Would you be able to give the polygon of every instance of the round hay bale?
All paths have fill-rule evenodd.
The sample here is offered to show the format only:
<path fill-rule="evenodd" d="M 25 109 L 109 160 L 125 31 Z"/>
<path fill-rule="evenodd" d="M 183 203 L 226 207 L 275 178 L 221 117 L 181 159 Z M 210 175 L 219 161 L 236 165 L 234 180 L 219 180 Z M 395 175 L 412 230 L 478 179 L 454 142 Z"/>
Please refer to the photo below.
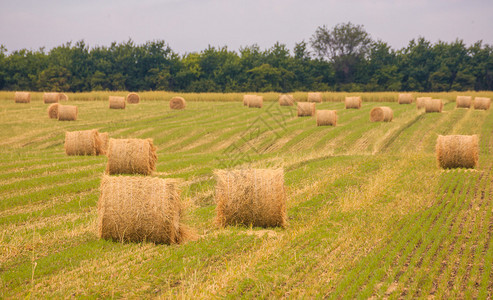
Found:
<path fill-rule="evenodd" d="M 43 100 L 45 104 L 54 103 L 58 103 L 60 99 L 60 93 L 44 93 L 43 96 Z"/>
<path fill-rule="evenodd" d="M 60 93 L 60 101 L 68 101 L 68 96 L 64 93 Z"/>
<path fill-rule="evenodd" d="M 316 112 L 316 116 L 317 126 L 336 126 L 337 122 L 337 111 L 335 110 L 317 110 Z"/>
<path fill-rule="evenodd" d="M 370 112 L 370 121 L 373 122 L 388 122 L 392 121 L 393 117 L 393 110 L 389 107 L 374 107 Z"/>
<path fill-rule="evenodd" d="M 443 101 L 440 99 L 428 99 L 430 100 L 425 100 L 425 112 L 428 113 L 437 112 L 441 113 L 443 108 Z"/>
<path fill-rule="evenodd" d="M 125 109 L 126 104 L 125 99 L 124 97 L 116 96 L 109 96 L 109 108 L 112 109 Z"/>
<path fill-rule="evenodd" d="M 30 103 L 31 99 L 31 94 L 28 92 L 15 92 L 14 99 L 15 103 Z"/>
<path fill-rule="evenodd" d="M 297 115 L 298 117 L 309 116 L 314 116 L 316 110 L 315 103 L 311 102 L 297 102 Z"/>
<path fill-rule="evenodd" d="M 294 99 L 293 95 L 280 95 L 279 98 L 279 105 L 282 106 L 293 106 L 294 104 Z"/>
<path fill-rule="evenodd" d="M 103 133 L 99 133 L 99 137 L 101 142 L 100 146 L 98 150 L 98 154 L 102 154 L 103 155 L 107 153 L 109 140 L 109 136 L 107 132 Z"/>
<path fill-rule="evenodd" d="M 413 102 L 413 98 L 412 94 L 406 93 L 400 93 L 402 94 L 398 94 L 398 103 L 401 104 L 411 104 Z"/>
<path fill-rule="evenodd" d="M 251 97 L 248 101 L 248 107 L 251 108 L 262 108 L 263 104 L 263 96 L 254 96 L 256 97 Z"/>
<path fill-rule="evenodd" d="M 169 103 L 170 109 L 174 110 L 178 110 L 185 109 L 186 105 L 186 102 L 184 98 L 182 97 L 173 97 L 170 101 Z"/>
<path fill-rule="evenodd" d="M 255 95 L 243 95 L 243 104 L 244 106 L 248 106 L 248 104 L 249 100 L 254 98 L 258 96 Z"/>
<path fill-rule="evenodd" d="M 309 92 L 307 97 L 307 101 L 310 102 L 321 103 L 322 101 L 322 93 L 318 92 Z"/>
<path fill-rule="evenodd" d="M 474 108 L 474 109 L 483 110 L 487 110 L 490 108 L 491 100 L 490 98 L 482 97 L 475 97 L 473 104 Z"/>
<path fill-rule="evenodd" d="M 109 141 L 107 153 L 108 161 L 106 169 L 106 173 L 111 174 L 140 174 L 149 175 L 156 170 L 156 160 L 157 162 L 156 148 L 153 144 L 153 139 L 116 139 L 110 138 Z"/>
<path fill-rule="evenodd" d="M 345 97 L 345 108 L 348 109 L 360 109 L 362 104 L 362 100 L 360 96 L 355 96 L 357 97 Z"/>
<path fill-rule="evenodd" d="M 78 111 L 77 106 L 67 105 L 59 105 L 58 108 L 58 120 L 61 121 L 74 121 L 76 120 L 78 115 Z"/>
<path fill-rule="evenodd" d="M 479 144 L 477 135 L 449 135 L 445 136 L 439 135 L 437 139 L 436 149 L 437 161 L 441 168 L 474 168 L 478 162 Z"/>
<path fill-rule="evenodd" d="M 416 99 L 416 105 L 417 109 L 425 108 L 425 101 L 433 99 L 430 97 L 419 97 L 417 98 Z"/>
<path fill-rule="evenodd" d="M 457 96 L 456 101 L 456 108 L 470 108 L 472 103 L 472 97 L 470 96 Z"/>
<path fill-rule="evenodd" d="M 59 104 L 57 103 L 52 103 L 48 108 L 47 112 L 50 119 L 57 119 L 58 117 L 58 108 Z"/>
<path fill-rule="evenodd" d="M 268 227 L 287 226 L 286 198 L 284 184 L 284 173 L 282 169 L 246 169 L 244 170 L 231 170 L 233 171 L 219 170 L 215 171 L 216 183 L 215 191 L 216 209 L 216 223 L 221 226 L 232 225 L 238 225 Z"/>
<path fill-rule="evenodd" d="M 100 188 L 100 196 L 97 211 L 98 236 L 103 239 L 121 242 L 150 242 L 158 244 L 179 244 L 191 239 L 194 235 L 187 226 L 182 224 L 183 209 L 176 180 L 149 177 L 131 176 L 111 176 L 103 175 Z"/>
<path fill-rule="evenodd" d="M 65 142 L 64 146 L 66 154 L 70 156 L 75 155 L 99 155 L 101 146 L 101 140 L 97 130 L 93 128 L 92 130 L 88 130 L 68 132 L 65 133 Z"/>
<path fill-rule="evenodd" d="M 140 102 L 140 96 L 136 93 L 129 93 L 126 98 L 128 103 L 131 104 L 136 104 Z"/>

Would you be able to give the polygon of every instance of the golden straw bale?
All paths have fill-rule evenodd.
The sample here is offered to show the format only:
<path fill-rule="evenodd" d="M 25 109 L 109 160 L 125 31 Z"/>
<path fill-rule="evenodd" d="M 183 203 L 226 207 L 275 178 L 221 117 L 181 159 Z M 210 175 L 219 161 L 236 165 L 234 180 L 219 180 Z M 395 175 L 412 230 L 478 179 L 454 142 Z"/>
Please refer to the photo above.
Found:
<path fill-rule="evenodd" d="M 169 103 L 170 109 L 177 110 L 185 109 L 186 105 L 186 102 L 184 98 L 182 97 L 173 97 L 170 101 Z"/>
<path fill-rule="evenodd" d="M 437 139 L 436 150 L 437 159 L 438 163 L 441 168 L 473 168 L 478 164 L 479 143 L 477 135 L 449 135 L 445 136 L 439 135 Z"/>
<path fill-rule="evenodd" d="M 91 129 L 93 130 L 88 130 L 68 132 L 65 133 L 65 151 L 67 155 L 99 155 L 100 153 L 99 149 L 101 148 L 101 140 L 98 133 L 97 129 Z"/>
<path fill-rule="evenodd" d="M 318 92 L 310 92 L 308 93 L 307 102 L 312 102 L 321 103 L 322 101 L 322 93 Z"/>
<path fill-rule="evenodd" d="M 60 99 L 60 93 L 44 93 L 43 96 L 43 100 L 45 104 L 52 103 L 58 103 Z"/>
<path fill-rule="evenodd" d="M 180 244 L 194 237 L 193 232 L 186 226 L 182 224 L 183 209 L 176 180 L 149 177 L 133 176 L 111 176 L 103 175 L 101 182 L 97 212 L 98 236 L 103 239 L 121 242 L 150 242 L 158 244 Z"/>
<path fill-rule="evenodd" d="M 57 119 L 58 117 L 58 108 L 59 104 L 57 103 L 52 103 L 48 108 L 48 110 L 47 110 L 49 118 L 53 119 Z"/>
<path fill-rule="evenodd" d="M 74 121 L 76 120 L 78 115 L 78 111 L 77 106 L 67 105 L 59 105 L 58 108 L 58 120 L 61 121 Z"/>
<path fill-rule="evenodd" d="M 440 99 L 428 99 L 430 100 L 425 100 L 425 111 L 426 113 L 437 112 L 441 113 L 443 108 L 443 101 Z"/>
<path fill-rule="evenodd" d="M 474 109 L 483 110 L 487 110 L 490 108 L 491 100 L 490 98 L 482 97 L 475 97 L 473 105 L 474 107 Z"/>
<path fill-rule="evenodd" d="M 348 109 L 360 109 L 362 104 L 362 100 L 360 96 L 355 96 L 357 97 L 345 97 L 345 108 Z"/>
<path fill-rule="evenodd" d="M 28 92 L 15 92 L 14 99 L 16 104 L 17 103 L 30 103 L 31 98 L 31 94 Z"/>
<path fill-rule="evenodd" d="M 456 108 L 470 108 L 472 103 L 472 96 L 457 96 L 456 101 Z"/>
<path fill-rule="evenodd" d="M 98 154 L 103 154 L 103 155 L 107 153 L 109 140 L 109 136 L 107 132 L 103 133 L 99 133 L 99 135 L 101 142 L 100 148 L 98 150 Z"/>
<path fill-rule="evenodd" d="M 419 97 L 417 98 L 416 99 L 416 105 L 417 109 L 425 108 L 425 101 L 433 99 L 430 97 Z"/>
<path fill-rule="evenodd" d="M 284 171 L 281 169 L 246 169 L 229 171 L 223 170 L 217 170 L 214 172 L 216 177 L 215 198 L 217 206 L 216 211 L 216 223 L 221 226 L 232 225 L 238 225 L 268 227 L 280 226 L 285 227 L 287 223 L 286 198 L 284 184 Z"/>
<path fill-rule="evenodd" d="M 373 108 L 370 112 L 370 121 L 373 122 L 388 122 L 392 121 L 393 117 L 393 111 L 390 107 L 386 107 L 385 106 L 381 107 L 377 107 Z"/>
<path fill-rule="evenodd" d="M 336 126 L 337 122 L 337 111 L 335 110 L 317 110 L 316 112 L 317 126 Z"/>
<path fill-rule="evenodd" d="M 280 95 L 279 98 L 279 105 L 282 106 L 293 106 L 294 104 L 294 99 L 293 95 Z"/>
<path fill-rule="evenodd" d="M 128 103 L 131 104 L 136 104 L 140 102 L 140 96 L 136 93 L 129 93 L 126 98 Z"/>
<path fill-rule="evenodd" d="M 112 109 L 125 109 L 126 105 L 125 99 L 124 97 L 116 96 L 109 96 L 109 108 Z"/>
<path fill-rule="evenodd" d="M 412 94 L 406 93 L 400 93 L 402 94 L 398 94 L 398 103 L 401 104 L 411 104 L 413 102 L 413 98 Z"/>
<path fill-rule="evenodd" d="M 315 103 L 311 102 L 297 102 L 297 113 L 298 117 L 305 116 L 314 116 L 316 110 Z"/>
<path fill-rule="evenodd" d="M 153 139 L 116 139 L 110 138 L 107 153 L 108 161 L 106 171 L 109 175 L 116 174 L 140 174 L 149 175 L 156 170 L 156 160 L 157 162 L 156 148 L 153 144 Z"/>
<path fill-rule="evenodd" d="M 258 96 L 256 95 L 243 95 L 243 104 L 244 106 L 248 106 L 248 104 L 249 100 L 254 98 Z"/>
<path fill-rule="evenodd" d="M 258 108 L 262 108 L 263 104 L 263 96 L 254 96 L 256 97 L 251 97 L 248 101 L 248 107 Z"/>
<path fill-rule="evenodd" d="M 64 93 L 60 93 L 60 101 L 68 101 L 68 96 Z"/>

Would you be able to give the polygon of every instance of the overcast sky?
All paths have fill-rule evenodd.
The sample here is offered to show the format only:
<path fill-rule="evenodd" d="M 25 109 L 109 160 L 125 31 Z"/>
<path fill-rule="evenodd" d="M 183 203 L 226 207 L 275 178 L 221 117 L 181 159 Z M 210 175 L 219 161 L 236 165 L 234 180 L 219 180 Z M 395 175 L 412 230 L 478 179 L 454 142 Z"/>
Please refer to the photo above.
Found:
<path fill-rule="evenodd" d="M 0 42 L 10 51 L 25 48 L 35 50 L 43 46 L 47 49 L 72 41 L 84 40 L 90 47 L 108 45 L 113 41 L 122 42 L 130 38 L 138 44 L 151 40 L 165 40 L 174 51 L 181 54 L 203 50 L 209 46 L 227 46 L 232 50 L 238 50 L 240 46 L 258 44 L 262 49 L 270 48 L 277 40 L 292 49 L 294 44 L 303 40 L 308 41 L 318 26 L 325 25 L 331 27 L 342 22 L 350 22 L 363 25 L 373 39 L 381 39 L 397 50 L 407 45 L 411 39 L 421 36 L 433 42 L 440 40 L 449 42 L 459 38 L 470 44 L 482 39 L 484 43 L 493 44 L 493 0 L 300 0 L 142 0 L 138 1 L 120 0 L 0 0 Z"/>

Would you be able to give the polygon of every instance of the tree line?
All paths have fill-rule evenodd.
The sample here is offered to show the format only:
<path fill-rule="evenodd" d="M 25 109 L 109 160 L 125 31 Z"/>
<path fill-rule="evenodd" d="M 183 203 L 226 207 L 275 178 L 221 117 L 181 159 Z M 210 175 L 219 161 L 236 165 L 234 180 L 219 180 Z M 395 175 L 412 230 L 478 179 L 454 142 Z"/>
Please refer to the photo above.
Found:
<path fill-rule="evenodd" d="M 63 92 L 81 92 L 95 90 L 126 90 L 130 91 L 161 90 L 181 92 L 243 92 L 338 91 L 417 91 L 421 92 L 440 91 L 493 90 L 493 47 L 480 41 L 468 46 L 461 40 L 432 43 L 422 37 L 411 40 L 405 48 L 395 50 L 383 41 L 374 41 L 361 25 L 343 23 L 331 28 L 320 26 L 308 42 L 301 41 L 291 50 L 284 44 L 277 42 L 271 48 L 263 50 L 257 45 L 242 47 L 236 52 L 225 47 L 209 47 L 205 50 L 181 55 L 172 50 L 163 40 L 151 41 L 138 45 L 131 40 L 106 46 L 89 47 L 83 40 L 74 43 L 70 42 L 47 51 L 43 47 L 36 51 L 24 49 L 9 53 L 4 46 L 0 46 L 0 90 L 58 91 Z"/>

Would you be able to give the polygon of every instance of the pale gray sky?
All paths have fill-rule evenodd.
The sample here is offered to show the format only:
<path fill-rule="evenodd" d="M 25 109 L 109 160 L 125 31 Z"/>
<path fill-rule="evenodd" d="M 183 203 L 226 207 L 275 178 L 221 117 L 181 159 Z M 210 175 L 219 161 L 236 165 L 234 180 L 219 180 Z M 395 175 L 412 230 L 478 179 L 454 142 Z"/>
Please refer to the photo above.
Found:
<path fill-rule="evenodd" d="M 89 46 L 108 45 L 113 41 L 122 42 L 131 38 L 138 44 L 157 39 L 165 40 L 173 50 L 181 54 L 204 50 L 209 44 L 213 46 L 227 46 L 232 50 L 238 50 L 240 46 L 258 44 L 262 49 L 270 48 L 277 40 L 292 49 L 295 43 L 303 40 L 308 41 L 318 26 L 325 25 L 331 27 L 342 22 L 350 22 L 363 25 L 373 38 L 387 42 L 396 50 L 407 45 L 411 39 L 423 36 L 432 42 L 440 40 L 449 42 L 459 38 L 470 44 L 482 39 L 484 43 L 493 44 L 493 0 L 487 0 L 302 0 L 142 0 L 138 1 L 122 0 L 0 0 L 0 42 L 10 51 L 26 48 L 35 50 L 43 46 L 47 49 L 72 41 L 84 40 Z"/>

